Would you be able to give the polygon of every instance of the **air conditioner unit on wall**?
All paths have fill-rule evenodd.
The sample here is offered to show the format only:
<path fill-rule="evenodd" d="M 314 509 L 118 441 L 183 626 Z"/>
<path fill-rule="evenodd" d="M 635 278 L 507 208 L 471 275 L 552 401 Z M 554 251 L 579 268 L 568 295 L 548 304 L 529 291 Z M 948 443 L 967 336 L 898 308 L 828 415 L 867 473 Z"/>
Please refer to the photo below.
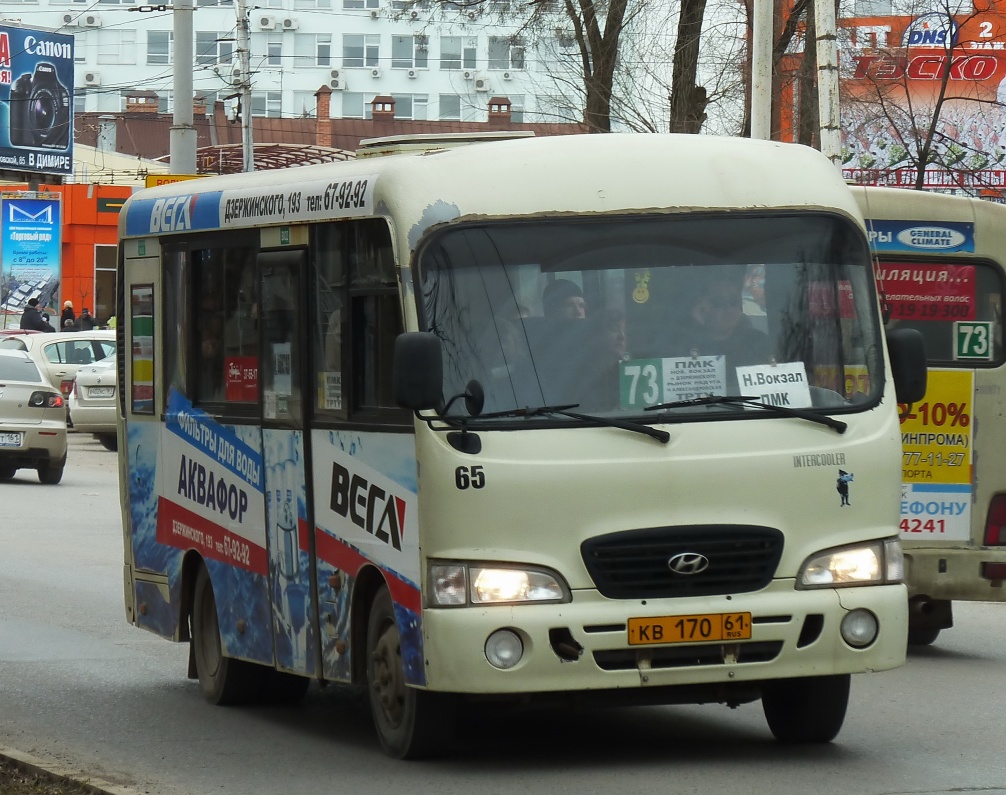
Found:
<path fill-rule="evenodd" d="M 62 25 L 65 27 L 71 27 L 79 25 L 79 14 L 73 12 L 70 12 L 62 14 Z"/>
<path fill-rule="evenodd" d="M 467 81 L 473 80 L 475 78 L 475 74 L 473 70 L 464 70 L 462 74 L 463 79 Z"/>
<path fill-rule="evenodd" d="M 334 90 L 345 90 L 346 86 L 346 81 L 342 78 L 334 78 L 330 80 L 330 87 Z"/>
<path fill-rule="evenodd" d="M 512 79 L 512 75 L 510 71 L 505 71 L 501 74 L 503 80 L 510 80 Z"/>
<path fill-rule="evenodd" d="M 410 19 L 413 20 L 417 20 L 420 16 L 418 11 L 414 10 L 412 10 L 409 15 Z"/>
<path fill-rule="evenodd" d="M 86 13 L 80 19 L 80 24 L 86 27 L 99 27 L 101 23 L 100 20 L 100 16 L 96 13 Z"/>
<path fill-rule="evenodd" d="M 275 30 L 277 22 L 275 17 L 270 15 L 260 15 L 255 18 L 255 25 L 260 30 Z"/>
<path fill-rule="evenodd" d="M 412 79 L 416 78 L 418 74 L 417 70 L 413 69 L 409 69 L 407 73 L 408 78 Z"/>
<path fill-rule="evenodd" d="M 332 69 L 330 73 L 330 77 L 334 80 L 340 79 L 342 76 L 340 70 L 336 69 Z"/>
<path fill-rule="evenodd" d="M 84 73 L 83 77 L 85 86 L 101 86 L 101 80 L 100 73 L 96 71 L 89 71 Z"/>
<path fill-rule="evenodd" d="M 378 67 L 376 67 L 371 69 L 371 76 L 374 78 L 379 78 L 381 75 L 381 69 Z"/>
<path fill-rule="evenodd" d="M 284 18 L 282 21 L 282 30 L 297 30 L 299 27 L 299 23 L 296 19 L 292 18 Z"/>
<path fill-rule="evenodd" d="M 379 11 L 375 9 L 370 11 L 370 18 L 375 20 L 379 19 L 380 15 Z"/>
<path fill-rule="evenodd" d="M 484 76 L 479 76 L 475 78 L 475 90 L 478 92 L 489 92 L 489 80 Z"/>

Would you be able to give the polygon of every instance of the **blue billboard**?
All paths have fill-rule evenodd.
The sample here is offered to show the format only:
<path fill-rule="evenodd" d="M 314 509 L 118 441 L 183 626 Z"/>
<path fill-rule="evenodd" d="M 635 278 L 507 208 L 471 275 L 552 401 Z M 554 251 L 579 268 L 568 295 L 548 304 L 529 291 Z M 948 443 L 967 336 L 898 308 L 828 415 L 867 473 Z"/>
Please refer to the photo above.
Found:
<path fill-rule="evenodd" d="M 0 170 L 60 174 L 71 174 L 73 167 L 73 110 L 74 40 L 72 35 L 0 24 Z"/>
<path fill-rule="evenodd" d="M 0 312 L 3 328 L 16 327 L 29 300 L 33 298 L 38 301 L 38 309 L 56 318 L 61 274 L 61 205 L 59 196 L 40 198 L 11 196 L 0 198 L 0 264 L 3 268 L 0 283 Z"/>

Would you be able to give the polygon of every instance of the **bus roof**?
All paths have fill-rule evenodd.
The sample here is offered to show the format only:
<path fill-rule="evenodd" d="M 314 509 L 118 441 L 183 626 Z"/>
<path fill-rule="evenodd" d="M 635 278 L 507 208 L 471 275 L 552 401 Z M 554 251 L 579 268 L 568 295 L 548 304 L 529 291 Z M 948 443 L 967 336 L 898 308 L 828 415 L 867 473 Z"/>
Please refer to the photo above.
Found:
<path fill-rule="evenodd" d="M 127 201 L 120 216 L 120 236 L 130 237 L 268 225 L 286 225 L 331 219 L 378 215 L 393 216 L 410 228 L 410 239 L 430 225 L 460 217 L 499 217 L 630 212 L 644 210 L 812 208 L 837 209 L 859 220 L 862 214 L 838 170 L 821 152 L 799 145 L 749 139 L 667 134 L 608 134 L 541 137 L 486 142 L 454 148 L 187 181 L 140 191 Z M 341 210 L 323 207 L 334 202 Z"/>

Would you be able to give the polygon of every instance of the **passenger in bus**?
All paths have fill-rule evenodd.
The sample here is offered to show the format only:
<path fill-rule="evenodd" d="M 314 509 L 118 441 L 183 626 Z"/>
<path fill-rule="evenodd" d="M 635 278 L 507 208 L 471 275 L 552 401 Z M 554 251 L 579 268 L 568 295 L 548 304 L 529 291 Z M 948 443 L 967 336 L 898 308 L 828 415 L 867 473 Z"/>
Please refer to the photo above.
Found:
<path fill-rule="evenodd" d="M 770 360 L 771 351 L 768 336 L 755 328 L 743 310 L 743 292 L 745 268 L 741 266 L 735 269 L 719 270 L 704 286 L 692 307 L 688 326 L 685 333 L 687 349 L 690 353 L 700 355 L 726 355 L 727 372 L 733 377 L 735 367 L 766 363 Z"/>
<path fill-rule="evenodd" d="M 581 288 L 573 281 L 565 279 L 557 279 L 547 284 L 542 295 L 543 308 L 545 317 L 561 319 L 584 319 L 586 315 L 586 308 Z"/>

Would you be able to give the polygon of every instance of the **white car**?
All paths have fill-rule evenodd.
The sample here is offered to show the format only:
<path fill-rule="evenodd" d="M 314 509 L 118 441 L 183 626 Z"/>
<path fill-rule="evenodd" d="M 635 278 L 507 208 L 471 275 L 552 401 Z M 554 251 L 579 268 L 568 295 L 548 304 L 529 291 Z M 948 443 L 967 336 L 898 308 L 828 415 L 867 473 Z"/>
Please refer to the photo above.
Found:
<path fill-rule="evenodd" d="M 116 357 L 113 355 L 93 364 L 81 366 L 77 371 L 69 397 L 69 414 L 72 427 L 76 432 L 93 434 L 107 450 L 117 450 L 117 376 Z"/>
<path fill-rule="evenodd" d="M 51 485 L 58 484 L 62 477 L 67 456 L 66 416 L 63 397 L 25 352 L 0 349 L 0 481 L 11 480 L 19 468 L 35 468 L 40 482 Z"/>
<path fill-rule="evenodd" d="M 97 330 L 45 333 L 24 332 L 4 335 L 0 340 L 0 348 L 16 349 L 26 351 L 53 384 L 59 388 L 65 399 L 68 398 L 78 367 L 93 363 L 115 353 L 116 349 L 115 330 Z"/>

